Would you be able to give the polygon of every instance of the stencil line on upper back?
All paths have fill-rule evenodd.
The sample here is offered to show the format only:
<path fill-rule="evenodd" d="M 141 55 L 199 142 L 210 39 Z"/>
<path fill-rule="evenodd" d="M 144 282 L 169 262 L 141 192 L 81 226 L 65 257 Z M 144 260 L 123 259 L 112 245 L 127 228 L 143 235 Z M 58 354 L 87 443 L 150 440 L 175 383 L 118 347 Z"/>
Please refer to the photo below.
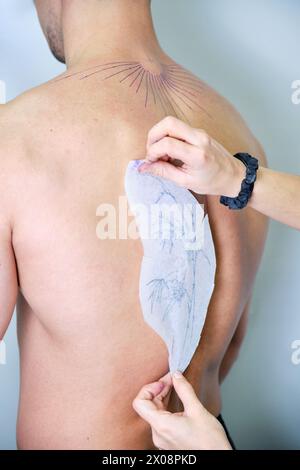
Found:
<path fill-rule="evenodd" d="M 191 111 L 202 110 L 211 120 L 213 116 L 198 102 L 203 90 L 201 82 L 189 72 L 179 65 L 171 64 L 173 65 L 159 64 L 160 71 L 158 73 L 150 70 L 140 63 L 136 61 L 116 61 L 93 66 L 81 71 L 68 74 L 55 80 L 55 82 L 73 78 L 80 80 L 85 80 L 99 75 L 102 81 L 113 79 L 118 79 L 120 84 L 125 85 L 134 90 L 136 95 L 143 95 L 144 106 L 145 110 L 151 104 L 160 106 L 166 114 L 171 114 L 183 119 L 189 121 L 185 111 Z"/>

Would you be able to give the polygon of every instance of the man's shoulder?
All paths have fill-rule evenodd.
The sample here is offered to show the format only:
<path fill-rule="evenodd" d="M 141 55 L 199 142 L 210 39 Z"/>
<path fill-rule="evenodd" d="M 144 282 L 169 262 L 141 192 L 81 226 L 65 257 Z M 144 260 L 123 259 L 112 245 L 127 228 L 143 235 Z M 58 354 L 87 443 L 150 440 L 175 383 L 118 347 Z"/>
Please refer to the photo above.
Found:
<path fill-rule="evenodd" d="M 21 95 L 4 104 L 0 105 L 0 177 L 1 193 L 9 188 L 11 182 L 17 178 L 19 170 L 22 166 L 22 162 L 28 153 L 28 144 L 31 138 L 36 133 L 36 125 L 38 121 L 35 111 L 36 107 L 35 103 L 38 99 L 37 93 L 33 90 Z"/>
<path fill-rule="evenodd" d="M 45 84 L 29 90 L 23 93 L 5 104 L 0 106 L 0 164 L 9 157 L 11 159 L 16 155 L 20 158 L 25 155 L 31 143 L 35 141 L 40 132 L 47 124 L 52 115 L 58 116 L 59 103 L 60 101 L 54 87 L 51 87 L 51 81 Z"/>
<path fill-rule="evenodd" d="M 22 146 L 20 142 L 16 123 L 13 117 L 12 107 L 10 103 L 6 104 L 0 105 L 0 196 L 0 225 L 2 230 L 9 226 L 11 204 L 10 203 L 12 191 L 12 183 L 15 177 L 16 162 Z"/>
<path fill-rule="evenodd" d="M 15 113 L 13 104 L 10 101 L 9 103 L 0 105 L 0 166 L 3 172 L 3 167 L 10 159 L 14 155 L 16 147 L 17 148 L 21 138 L 19 131 L 18 121 L 18 117 Z"/>
<path fill-rule="evenodd" d="M 265 165 L 265 154 L 261 145 L 250 129 L 245 120 L 233 104 L 208 84 L 194 74 L 191 74 L 198 84 L 196 89 L 197 93 L 194 93 L 195 106 L 193 111 L 192 126 L 202 128 L 208 132 L 213 138 L 221 143 L 232 153 L 245 152 L 254 154 L 261 158 L 262 161 Z"/>
<path fill-rule="evenodd" d="M 35 110 L 40 99 L 40 87 L 25 92 L 15 98 L 0 106 L 0 122 L 1 144 L 10 142 L 12 137 L 14 142 L 18 142 L 24 135 L 30 124 L 31 119 L 35 116 Z M 3 145 L 1 145 L 2 149 Z"/>
<path fill-rule="evenodd" d="M 264 165 L 266 163 L 266 159 L 264 149 L 250 128 L 245 119 L 231 102 L 215 91 L 213 89 L 212 92 L 214 97 L 212 111 L 215 118 L 215 124 L 214 128 L 216 133 L 216 139 L 222 143 L 230 152 L 234 154 L 240 152 L 247 152 L 259 158 Z"/>
<path fill-rule="evenodd" d="M 0 113 L 2 116 L 2 121 L 5 120 L 8 125 L 18 125 L 19 130 L 26 129 L 26 126 L 30 127 L 34 122 L 43 122 L 43 120 L 47 118 L 47 113 L 43 113 L 46 110 L 50 111 L 49 104 L 51 103 L 52 107 L 59 103 L 59 97 L 57 95 L 55 87 L 52 86 L 52 81 L 28 90 L 18 96 L 0 107 Z"/>
<path fill-rule="evenodd" d="M 53 102 L 51 95 L 48 90 L 48 86 L 41 86 L 25 92 L 5 104 L 0 105 L 0 206 L 1 220 L 10 217 L 16 202 L 20 197 L 26 176 L 34 166 L 31 164 L 36 155 L 40 155 L 39 149 L 45 139 L 45 133 L 43 133 L 43 129 L 47 128 L 48 115 L 47 111 L 49 104 Z"/>
<path fill-rule="evenodd" d="M 24 107 L 21 103 L 22 99 L 17 98 L 9 102 L 0 106 L 0 162 L 1 174 L 3 174 L 8 167 L 13 164 L 13 162 L 21 157 L 25 149 L 24 139 L 26 131 L 26 115 Z"/>

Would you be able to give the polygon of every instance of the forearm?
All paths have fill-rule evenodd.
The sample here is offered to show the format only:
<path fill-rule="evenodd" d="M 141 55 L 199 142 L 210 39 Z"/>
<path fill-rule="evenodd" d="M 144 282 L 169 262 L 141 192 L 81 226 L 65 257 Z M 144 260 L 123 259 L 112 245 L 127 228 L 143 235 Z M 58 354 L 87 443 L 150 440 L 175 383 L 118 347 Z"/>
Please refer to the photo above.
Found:
<path fill-rule="evenodd" d="M 233 157 L 232 145 L 228 149 L 201 130 L 194 129 L 177 120 L 160 122 L 150 133 L 150 138 L 148 142 L 148 162 L 141 170 L 147 172 L 170 179 L 181 186 L 186 187 L 197 194 L 202 194 L 219 196 L 221 195 L 234 198 L 238 195 L 242 181 L 245 177 L 245 165 L 238 159 Z M 250 207 L 265 215 L 300 230 L 300 177 L 277 172 L 260 167 L 252 196 L 249 203 Z M 233 147 L 247 150 L 251 153 L 261 156 L 260 160 L 263 164 L 263 150 L 256 145 L 248 145 L 251 140 L 245 140 L 245 146 L 242 139 Z M 175 167 L 172 162 L 180 159 L 184 165 Z M 254 152 L 250 151 L 252 146 Z"/>
<path fill-rule="evenodd" d="M 252 208 L 278 221 L 300 230 L 300 176 L 286 174 L 277 172 L 261 167 L 258 172 L 257 179 L 252 196 L 249 203 Z"/>

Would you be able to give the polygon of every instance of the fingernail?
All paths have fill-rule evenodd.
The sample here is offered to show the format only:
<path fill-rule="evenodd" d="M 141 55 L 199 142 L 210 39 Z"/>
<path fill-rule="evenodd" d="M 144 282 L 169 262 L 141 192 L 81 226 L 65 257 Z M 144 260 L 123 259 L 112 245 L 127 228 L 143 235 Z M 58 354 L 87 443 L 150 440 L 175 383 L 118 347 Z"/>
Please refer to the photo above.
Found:
<path fill-rule="evenodd" d="M 174 371 L 173 377 L 176 377 L 174 378 L 179 379 L 183 377 L 182 373 L 180 371 L 176 371 L 175 373 Z"/>

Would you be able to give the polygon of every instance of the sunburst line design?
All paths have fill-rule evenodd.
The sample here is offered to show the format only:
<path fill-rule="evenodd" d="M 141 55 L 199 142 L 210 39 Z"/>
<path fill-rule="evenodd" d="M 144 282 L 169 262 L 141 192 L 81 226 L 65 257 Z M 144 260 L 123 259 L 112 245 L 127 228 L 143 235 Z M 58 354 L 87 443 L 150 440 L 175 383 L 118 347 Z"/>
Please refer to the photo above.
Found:
<path fill-rule="evenodd" d="M 155 73 L 147 69 L 140 63 L 136 61 L 119 61 L 115 62 L 110 62 L 90 67 L 82 71 L 75 72 L 59 78 L 54 81 L 59 81 L 74 78 L 81 80 L 87 79 L 93 76 L 100 75 L 103 81 L 118 78 L 120 84 L 125 85 L 134 90 L 136 95 L 140 95 L 143 93 L 145 110 L 152 103 L 161 107 L 164 113 L 171 114 L 189 121 L 185 111 L 188 110 L 193 111 L 199 109 L 212 119 L 212 117 L 208 112 L 198 101 L 203 90 L 203 87 L 198 79 L 182 67 L 178 65 L 161 64 L 161 73 Z"/>

